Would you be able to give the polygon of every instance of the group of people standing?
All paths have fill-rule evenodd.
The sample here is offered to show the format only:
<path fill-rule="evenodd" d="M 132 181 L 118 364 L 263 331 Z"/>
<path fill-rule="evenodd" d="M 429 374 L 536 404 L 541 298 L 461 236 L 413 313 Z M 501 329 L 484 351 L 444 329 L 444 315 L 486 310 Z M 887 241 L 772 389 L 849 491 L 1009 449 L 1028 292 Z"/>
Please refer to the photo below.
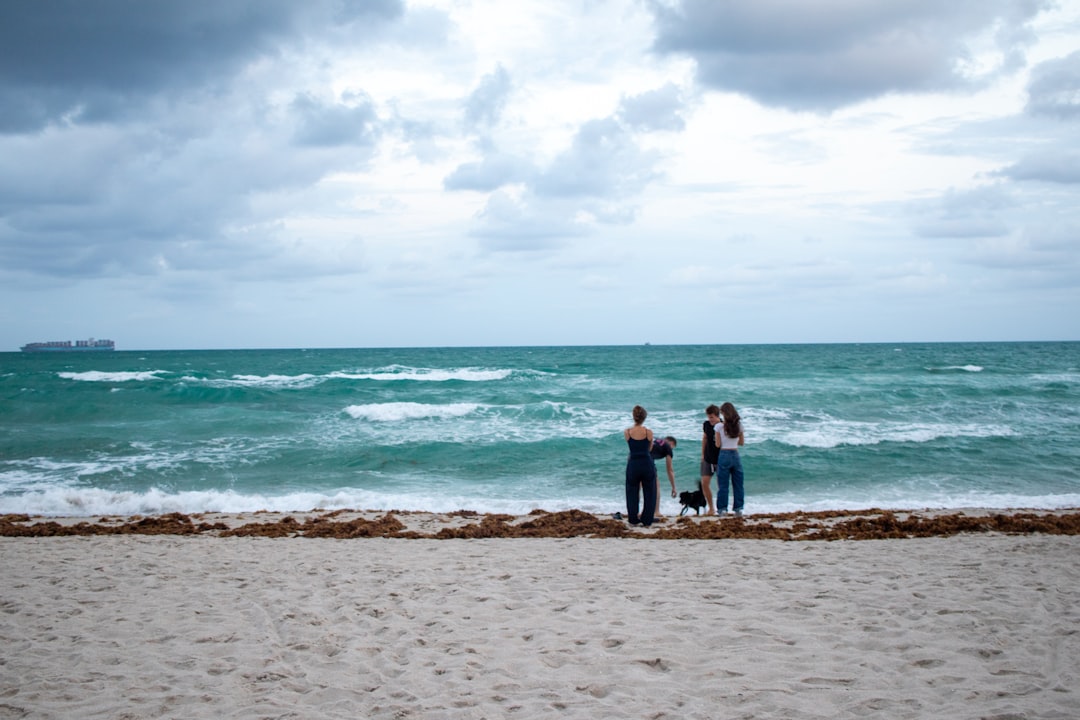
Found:
<path fill-rule="evenodd" d="M 733 491 L 732 510 L 737 517 L 742 515 L 744 504 L 744 475 L 738 449 L 745 441 L 740 416 L 731 402 L 725 402 L 719 407 L 711 403 L 705 410 L 706 418 L 703 424 L 701 459 L 701 489 L 708 507 L 707 515 L 723 515 L 727 512 L 729 483 Z M 658 440 L 644 423 L 648 413 L 642 406 L 635 406 L 632 411 L 634 424 L 623 432 L 630 452 L 626 468 L 626 488 L 627 520 L 633 525 L 650 526 L 660 513 L 659 481 L 655 461 L 665 459 L 672 497 L 677 497 L 672 460 L 677 441 L 671 436 Z M 717 501 L 715 506 L 710 482 L 714 473 L 718 479 Z M 639 512 L 639 498 L 643 504 Z"/>

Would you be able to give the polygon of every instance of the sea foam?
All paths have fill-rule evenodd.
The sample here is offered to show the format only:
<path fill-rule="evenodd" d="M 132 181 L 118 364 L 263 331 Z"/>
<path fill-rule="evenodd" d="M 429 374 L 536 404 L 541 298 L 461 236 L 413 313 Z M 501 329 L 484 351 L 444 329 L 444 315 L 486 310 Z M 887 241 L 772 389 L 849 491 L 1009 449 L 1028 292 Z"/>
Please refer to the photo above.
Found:
<path fill-rule="evenodd" d="M 226 378 L 210 378 L 191 376 L 182 377 L 185 382 L 204 384 L 213 387 L 242 387 L 268 389 L 307 389 L 329 381 L 402 381 L 445 382 L 450 381 L 481 382 L 501 380 L 511 376 L 515 371 L 507 369 L 484 369 L 478 368 L 440 369 L 416 368 L 400 366 L 390 366 L 370 371 L 350 371 L 342 370 L 321 374 L 304 373 L 295 375 L 272 374 L 268 375 L 239 374 Z"/>
<path fill-rule="evenodd" d="M 842 446 L 876 445 L 886 443 L 926 443 L 945 438 L 985 438 L 1014 436 L 1016 432 L 1005 426 L 999 425 L 961 424 L 927 424 L 828 420 L 812 425 L 802 423 L 787 427 L 761 428 L 762 439 L 772 439 L 782 443 L 798 447 L 817 448 L 834 448 Z"/>
<path fill-rule="evenodd" d="M 56 373 L 60 377 L 66 379 L 87 382 L 118 382 L 147 381 L 160 379 L 158 375 L 167 374 L 165 370 L 155 370 L 151 371 L 130 371 L 108 372 L 96 371 L 74 372 L 62 372 Z"/>
<path fill-rule="evenodd" d="M 454 381 L 479 382 L 495 381 L 506 379 L 514 373 L 512 369 L 462 368 L 450 368 L 444 369 L 422 368 L 394 365 L 367 371 L 348 372 L 344 371 L 331 373 L 327 377 L 357 380 L 441 382 Z"/>
<path fill-rule="evenodd" d="M 553 511 L 576 509 L 591 513 L 606 514 L 623 509 L 620 494 L 589 492 L 572 496 L 538 498 L 414 492 L 380 492 L 355 488 L 285 493 L 277 495 L 218 490 L 170 492 L 157 487 L 142 492 L 109 490 L 97 488 L 57 488 L 0 496 L 0 514 L 26 513 L 31 515 L 82 517 L 156 515 L 174 512 L 189 514 L 212 512 L 226 513 L 285 512 L 350 509 L 384 511 L 396 510 L 447 513 L 459 510 L 524 515 L 538 509 Z M 994 509 L 1038 508 L 1043 509 L 1066 509 L 1080 506 L 1080 493 L 1025 495 L 990 492 L 949 492 L 946 488 L 900 487 L 893 493 L 875 495 L 872 502 L 856 492 L 823 492 L 811 497 L 792 493 L 748 494 L 747 511 L 752 514 L 828 510 L 859 510 L 870 507 L 899 510 L 983 508 Z M 672 514 L 678 510 L 674 502 L 666 497 L 662 499 L 664 512 Z"/>
<path fill-rule="evenodd" d="M 466 416 L 476 411 L 481 405 L 474 403 L 454 403 L 442 405 L 438 405 L 410 402 L 376 403 L 375 404 L 353 405 L 345 408 L 345 412 L 354 418 L 378 422 L 393 422 L 405 420 L 425 418 L 454 418 Z"/>

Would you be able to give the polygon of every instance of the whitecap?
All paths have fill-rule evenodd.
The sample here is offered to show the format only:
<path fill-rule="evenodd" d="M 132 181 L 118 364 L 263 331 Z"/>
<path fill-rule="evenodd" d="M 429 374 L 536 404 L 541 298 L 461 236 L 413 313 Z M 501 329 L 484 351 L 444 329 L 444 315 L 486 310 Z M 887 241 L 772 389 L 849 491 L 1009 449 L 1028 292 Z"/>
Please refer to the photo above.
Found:
<path fill-rule="evenodd" d="M 363 404 L 346 407 L 344 411 L 352 417 L 359 420 L 367 420 L 375 422 L 392 422 L 415 419 L 428 418 L 453 418 L 466 416 L 482 407 L 474 403 L 456 403 L 436 405 L 411 402 L 393 402 L 389 403 Z"/>
<path fill-rule="evenodd" d="M 942 372 L 955 371 L 975 373 L 982 372 L 986 369 L 982 366 L 970 364 L 966 365 L 961 365 L 945 366 L 940 368 L 932 367 L 928 367 L 927 370 L 931 372 Z"/>
<path fill-rule="evenodd" d="M 59 372 L 58 376 L 65 379 L 88 382 L 115 382 L 146 381 L 159 379 L 159 375 L 168 372 L 163 370 L 147 371 L 108 372 L 96 371 L 74 372 Z"/>
<path fill-rule="evenodd" d="M 825 419 L 815 423 L 803 422 L 792 428 L 762 428 L 761 439 L 771 439 L 791 446 L 824 449 L 846 446 L 862 446 L 889 443 L 927 443 L 944 438 L 986 438 L 1015 436 L 1015 431 L 1004 425 L 956 424 L 925 424 L 882 422 L 860 422 Z"/>
<path fill-rule="evenodd" d="M 33 515 L 61 517 L 135 516 L 150 516 L 178 512 L 186 514 L 206 513 L 298 512 L 345 509 L 451 512 L 464 509 L 487 513 L 498 512 L 524 515 L 537 508 L 553 511 L 575 508 L 590 512 L 609 512 L 619 505 L 601 498 L 567 498 L 563 501 L 547 499 L 484 498 L 472 496 L 435 496 L 419 493 L 384 493 L 348 488 L 323 492 L 299 492 L 280 495 L 246 494 L 233 491 L 189 491 L 174 493 L 155 488 L 140 492 L 87 489 L 56 488 L 14 497 L 0 497 L 0 513 L 24 513 Z"/>
<path fill-rule="evenodd" d="M 310 374 L 302 374 L 298 375 L 268 375 L 264 376 L 252 375 L 234 375 L 231 380 L 226 383 L 245 387 L 268 388 L 303 388 L 310 387 L 320 382 L 320 377 Z"/>
<path fill-rule="evenodd" d="M 326 377 L 357 380 L 442 382 L 451 381 L 482 382 L 503 380 L 511 376 L 515 370 L 466 367 L 460 368 L 434 369 L 394 365 L 367 371 L 346 372 L 342 371 L 331 373 Z"/>

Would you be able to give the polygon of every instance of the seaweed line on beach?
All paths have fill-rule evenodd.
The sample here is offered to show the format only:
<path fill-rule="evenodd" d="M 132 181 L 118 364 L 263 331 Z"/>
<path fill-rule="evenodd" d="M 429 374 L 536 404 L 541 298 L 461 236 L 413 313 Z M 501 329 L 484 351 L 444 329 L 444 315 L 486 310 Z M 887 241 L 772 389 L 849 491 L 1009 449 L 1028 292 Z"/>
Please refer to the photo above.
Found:
<path fill-rule="evenodd" d="M 944 514 L 870 509 L 857 511 L 796 512 L 731 518 L 683 517 L 662 520 L 649 529 L 630 526 L 620 520 L 576 510 L 553 512 L 537 510 L 526 516 L 482 514 L 466 510 L 443 514 L 390 511 L 377 517 L 347 517 L 361 511 L 344 510 L 315 514 L 300 521 L 290 515 L 266 522 L 246 522 L 231 524 L 220 519 L 208 523 L 202 516 L 173 513 L 155 517 L 107 518 L 63 522 L 20 514 L 0 515 L 0 537 L 43 537 L 109 535 L 207 535 L 220 537 L 319 538 L 347 539 L 364 538 L 437 539 L 540 538 L 611 538 L 676 540 L 763 539 L 789 541 L 899 539 L 982 533 L 1080 535 L 1080 512 L 1045 513 L 1014 512 L 979 515 L 960 513 Z M 424 517 L 423 530 L 408 526 L 400 517 L 411 518 Z"/>

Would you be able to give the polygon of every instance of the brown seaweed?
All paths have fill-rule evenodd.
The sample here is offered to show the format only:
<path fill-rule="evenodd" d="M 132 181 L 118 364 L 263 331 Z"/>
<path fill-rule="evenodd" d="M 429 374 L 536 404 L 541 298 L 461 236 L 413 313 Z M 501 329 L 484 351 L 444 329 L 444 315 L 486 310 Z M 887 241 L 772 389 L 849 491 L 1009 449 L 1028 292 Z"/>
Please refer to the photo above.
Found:
<path fill-rule="evenodd" d="M 789 541 L 894 539 L 947 536 L 984 533 L 1066 535 L 1080 535 L 1080 512 L 1045 513 L 1019 512 L 984 514 L 927 514 L 873 509 L 857 511 L 798 512 L 719 519 L 681 517 L 671 524 L 661 521 L 651 530 L 632 527 L 622 521 L 577 510 L 550 512 L 537 510 L 524 517 L 502 514 L 485 514 L 464 510 L 449 514 L 438 531 L 425 533 L 409 528 L 391 511 L 375 519 L 337 520 L 348 511 L 335 511 L 306 519 L 302 524 L 290 515 L 273 522 L 250 522 L 233 528 L 221 522 L 197 522 L 190 516 L 178 512 L 154 517 L 132 517 L 126 521 L 103 518 L 98 522 L 81 521 L 69 524 L 22 514 L 0 515 L 0 537 L 38 537 L 112 535 L 190 535 L 213 534 L 221 537 L 320 538 L 480 539 L 485 538 L 571 538 L 684 539 L 701 540 L 762 539 Z M 463 525 L 446 524 L 449 520 L 477 520 Z"/>

